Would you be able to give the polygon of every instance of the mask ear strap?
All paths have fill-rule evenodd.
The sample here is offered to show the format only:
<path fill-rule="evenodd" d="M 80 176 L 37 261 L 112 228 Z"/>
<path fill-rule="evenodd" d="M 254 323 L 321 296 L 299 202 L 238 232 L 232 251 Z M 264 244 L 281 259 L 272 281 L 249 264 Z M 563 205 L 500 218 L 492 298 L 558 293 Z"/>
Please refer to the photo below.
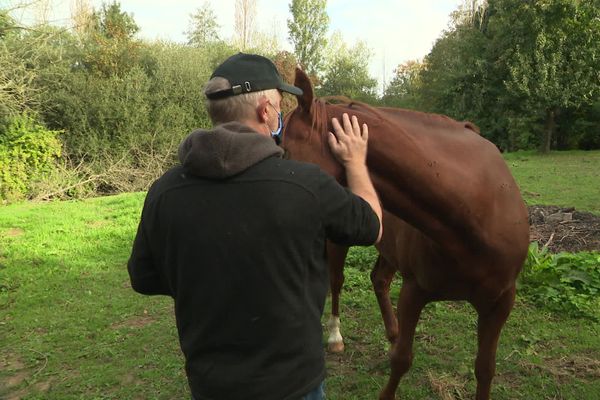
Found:
<path fill-rule="evenodd" d="M 276 131 L 272 131 L 271 134 L 272 138 L 275 140 L 276 144 L 280 144 L 283 130 L 283 112 L 279 112 L 278 115 L 278 128 Z"/>

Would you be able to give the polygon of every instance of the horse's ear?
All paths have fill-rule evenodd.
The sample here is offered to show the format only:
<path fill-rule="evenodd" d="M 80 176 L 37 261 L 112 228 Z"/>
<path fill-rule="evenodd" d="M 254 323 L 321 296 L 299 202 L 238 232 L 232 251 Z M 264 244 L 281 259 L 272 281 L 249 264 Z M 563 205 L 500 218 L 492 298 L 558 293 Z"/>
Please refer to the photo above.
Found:
<path fill-rule="evenodd" d="M 298 101 L 299 106 L 306 112 L 310 112 L 314 96 L 312 84 L 308 76 L 304 71 L 297 67 L 296 70 L 294 85 L 295 86 L 303 90 L 303 94 L 299 96 L 296 96 Z"/>

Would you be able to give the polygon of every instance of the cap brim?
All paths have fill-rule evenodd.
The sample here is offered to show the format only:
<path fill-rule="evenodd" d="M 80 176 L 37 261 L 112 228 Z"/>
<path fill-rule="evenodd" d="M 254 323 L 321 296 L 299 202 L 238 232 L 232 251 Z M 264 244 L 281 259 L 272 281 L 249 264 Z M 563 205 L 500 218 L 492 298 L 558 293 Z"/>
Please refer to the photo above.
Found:
<path fill-rule="evenodd" d="M 282 82 L 278 88 L 279 90 L 284 91 L 291 94 L 299 96 L 303 94 L 303 90 L 299 88 Z"/>

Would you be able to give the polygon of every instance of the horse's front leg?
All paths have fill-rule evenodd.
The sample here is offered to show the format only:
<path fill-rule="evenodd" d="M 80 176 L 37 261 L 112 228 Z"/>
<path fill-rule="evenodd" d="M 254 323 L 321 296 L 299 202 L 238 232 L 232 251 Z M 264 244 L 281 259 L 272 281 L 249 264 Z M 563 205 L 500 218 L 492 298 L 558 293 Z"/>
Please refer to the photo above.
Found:
<path fill-rule="evenodd" d="M 343 270 L 346 257 L 349 248 L 345 246 L 340 246 L 328 241 L 327 244 L 327 258 L 329 267 L 330 277 L 331 299 L 332 309 L 328 324 L 329 335 L 328 342 L 328 350 L 333 353 L 338 353 L 344 351 L 344 346 L 343 339 L 340 332 L 340 324 L 339 301 L 341 289 L 344 281 L 344 275 Z"/>

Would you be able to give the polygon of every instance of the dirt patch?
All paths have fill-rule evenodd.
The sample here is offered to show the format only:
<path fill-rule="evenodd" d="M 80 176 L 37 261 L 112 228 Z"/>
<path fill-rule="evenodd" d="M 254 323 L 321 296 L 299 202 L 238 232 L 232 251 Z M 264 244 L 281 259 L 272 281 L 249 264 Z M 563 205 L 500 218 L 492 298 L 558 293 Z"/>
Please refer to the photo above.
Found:
<path fill-rule="evenodd" d="M 142 386 L 144 382 L 135 375 L 132 373 L 126 373 L 121 379 L 121 381 L 122 385 L 127 386 Z"/>
<path fill-rule="evenodd" d="M 20 228 L 11 228 L 3 232 L 4 235 L 8 237 L 17 237 L 22 235 L 23 233 L 24 235 L 24 230 Z"/>
<path fill-rule="evenodd" d="M 29 374 L 25 371 L 20 371 L 10 376 L 4 380 L 3 384 L 8 388 L 19 386 L 22 383 L 29 377 Z"/>
<path fill-rule="evenodd" d="M 530 234 L 530 240 L 538 242 L 540 246 L 546 245 L 552 253 L 565 252 L 600 251 L 600 217 L 588 212 L 579 211 L 574 208 L 567 208 L 555 206 L 547 206 L 536 205 L 528 207 L 529 212 Z"/>
<path fill-rule="evenodd" d="M 136 316 L 120 322 L 112 324 L 111 327 L 112 329 L 131 328 L 140 328 L 146 326 L 155 322 L 155 318 L 146 315 L 144 316 Z"/>
<path fill-rule="evenodd" d="M 21 370 L 25 368 L 24 362 L 14 354 L 9 353 L 9 354 L 0 358 L 0 369 L 4 371 L 12 371 Z"/>
<path fill-rule="evenodd" d="M 13 391 L 24 384 L 23 383 L 31 377 L 30 372 L 25 369 L 26 367 L 24 362 L 17 356 L 14 354 L 10 353 L 6 355 L 2 355 L 0 359 L 0 370 L 7 372 L 11 375 L 0 377 L 0 399 L 11 400 L 18 400 L 24 397 L 24 393 L 22 391 L 16 392 Z"/>
<path fill-rule="evenodd" d="M 91 228 L 100 228 L 106 226 L 108 223 L 108 221 L 104 220 L 93 220 L 91 221 L 87 221 L 86 224 Z"/>

